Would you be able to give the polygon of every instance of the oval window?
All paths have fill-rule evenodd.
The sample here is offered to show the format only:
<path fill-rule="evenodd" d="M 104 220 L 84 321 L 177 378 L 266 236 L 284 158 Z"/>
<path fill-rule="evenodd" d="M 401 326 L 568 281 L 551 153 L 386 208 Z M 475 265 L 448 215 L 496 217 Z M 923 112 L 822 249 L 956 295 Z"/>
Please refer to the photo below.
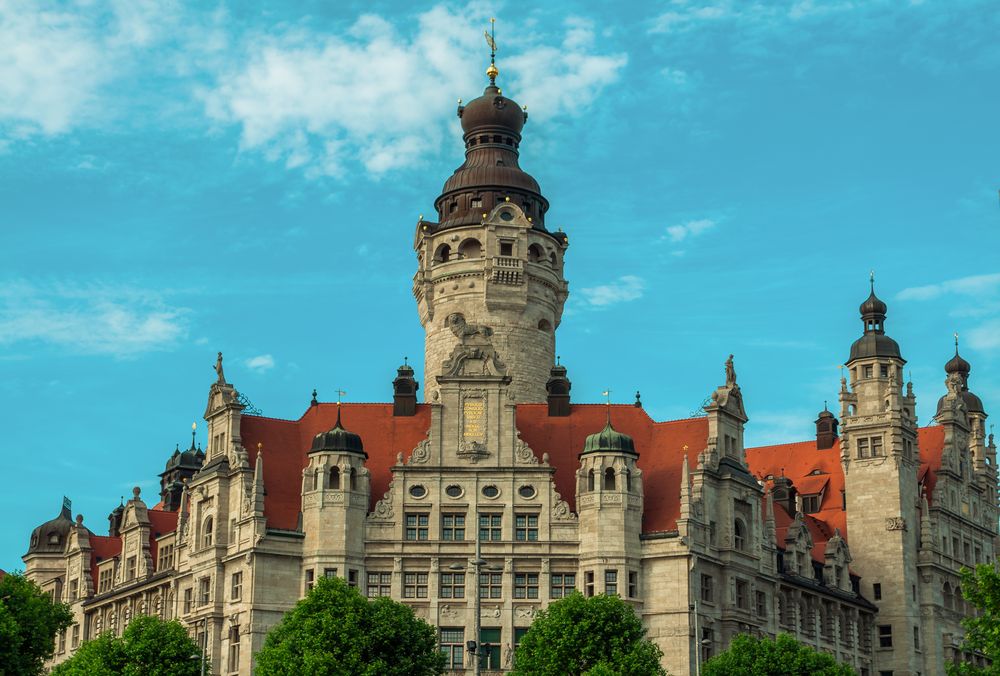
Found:
<path fill-rule="evenodd" d="M 427 489 L 422 485 L 417 484 L 410 487 L 409 492 L 412 497 L 417 498 L 424 498 L 427 494 Z"/>
<path fill-rule="evenodd" d="M 446 495 L 452 498 L 458 498 L 462 496 L 464 492 L 462 488 L 458 485 L 449 485 L 446 489 Z"/>
<path fill-rule="evenodd" d="M 498 488 L 494 485 L 487 485 L 482 489 L 482 493 L 485 497 L 490 498 L 496 498 L 500 492 Z"/>
<path fill-rule="evenodd" d="M 500 213 L 500 218 L 504 221 L 508 222 L 513 220 L 514 216 L 511 211 L 504 211 Z"/>
<path fill-rule="evenodd" d="M 523 498 L 529 499 L 535 497 L 536 491 L 534 487 L 529 485 L 524 485 L 519 487 L 518 491 L 519 495 Z"/>

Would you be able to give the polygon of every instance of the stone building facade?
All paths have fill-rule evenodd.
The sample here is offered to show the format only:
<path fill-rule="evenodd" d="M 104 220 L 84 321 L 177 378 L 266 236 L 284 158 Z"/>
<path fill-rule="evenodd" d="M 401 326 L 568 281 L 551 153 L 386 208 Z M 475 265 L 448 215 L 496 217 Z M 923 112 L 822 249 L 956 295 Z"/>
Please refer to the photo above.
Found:
<path fill-rule="evenodd" d="M 436 626 L 452 673 L 471 670 L 466 640 L 481 641 L 484 671 L 501 672 L 511 668 L 514 649 L 540 608 L 572 592 L 616 594 L 632 605 L 664 653 L 663 664 L 671 674 L 691 674 L 739 633 L 771 636 L 784 631 L 852 666 L 865 676 L 938 674 L 957 653 L 966 606 L 957 585 L 960 566 L 994 560 L 997 541 L 996 450 L 981 401 L 968 389 L 970 365 L 957 355 L 947 364 L 946 389 L 932 427 L 918 427 L 911 383 L 904 384 L 900 346 L 885 334 L 886 305 L 872 293 L 861 307 L 863 334 L 851 348 L 840 390 L 841 413 L 820 412 L 814 440 L 745 449 L 746 407 L 731 355 L 701 417 L 654 422 L 640 405 L 574 404 L 567 367 L 554 364 L 555 336 L 569 288 L 563 274 L 568 236 L 545 228 L 546 201 L 534 179 L 517 164 L 526 112 L 499 91 L 493 66 L 484 95 L 459 108 L 467 155 L 436 201 L 437 220 L 416 223 L 414 297 L 426 332 L 424 402 L 410 366 L 399 367 L 388 404 L 311 404 L 297 421 L 249 415 L 219 361 L 204 414 L 208 444 L 169 456 L 157 498 L 145 500 L 138 491 L 110 514 L 108 535 L 98 535 L 65 508 L 33 532 L 25 559 L 27 574 L 72 608 L 77 622 L 57 642 L 56 663 L 102 631 L 120 632 L 138 614 L 181 620 L 207 649 L 212 674 L 248 674 L 269 629 L 323 576 L 340 576 L 369 596 L 391 595 Z M 487 566 L 469 569 L 477 537 Z"/>

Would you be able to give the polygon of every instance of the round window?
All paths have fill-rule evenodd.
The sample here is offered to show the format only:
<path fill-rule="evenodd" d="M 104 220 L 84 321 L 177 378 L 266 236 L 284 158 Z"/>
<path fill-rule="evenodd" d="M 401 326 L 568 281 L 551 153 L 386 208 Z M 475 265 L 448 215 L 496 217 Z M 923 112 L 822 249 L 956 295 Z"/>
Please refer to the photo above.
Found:
<path fill-rule="evenodd" d="M 445 491 L 447 496 L 454 498 L 458 498 L 462 496 L 464 492 L 460 485 L 448 485 Z"/>
<path fill-rule="evenodd" d="M 536 491 L 534 487 L 529 485 L 524 485 L 519 487 L 518 491 L 519 495 L 523 498 L 529 499 L 535 497 Z"/>
<path fill-rule="evenodd" d="M 417 498 L 424 498 L 427 494 L 427 489 L 422 485 L 417 484 L 410 487 L 409 492 L 412 497 Z"/>
<path fill-rule="evenodd" d="M 505 221 L 512 221 L 514 217 L 513 213 L 510 211 L 502 211 L 500 214 L 500 218 Z"/>
<path fill-rule="evenodd" d="M 482 494 L 488 498 L 496 498 L 500 492 L 496 485 L 488 485 L 482 488 Z"/>

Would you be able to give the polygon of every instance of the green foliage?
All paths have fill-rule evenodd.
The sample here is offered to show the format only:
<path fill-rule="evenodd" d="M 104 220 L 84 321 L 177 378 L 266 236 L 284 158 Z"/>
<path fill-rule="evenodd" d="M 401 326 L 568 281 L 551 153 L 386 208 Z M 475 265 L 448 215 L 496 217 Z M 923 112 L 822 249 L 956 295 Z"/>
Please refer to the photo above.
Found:
<path fill-rule="evenodd" d="M 990 676 L 1000 674 L 1000 573 L 993 564 L 980 564 L 973 570 L 964 567 L 961 572 L 961 591 L 963 598 L 975 606 L 981 612 L 976 616 L 968 617 L 963 620 L 966 633 L 962 647 L 964 651 L 982 653 L 994 663 L 990 666 L 982 668 L 966 663 L 946 665 L 950 676 Z"/>
<path fill-rule="evenodd" d="M 728 649 L 705 662 L 701 669 L 702 676 L 852 676 L 857 673 L 848 665 L 838 664 L 832 655 L 817 651 L 797 641 L 790 635 L 780 633 L 775 640 L 764 638 L 760 639 L 741 634 L 734 637 Z"/>
<path fill-rule="evenodd" d="M 537 676 L 648 676 L 666 674 L 660 663 L 662 653 L 657 645 L 647 639 L 640 620 L 630 606 L 616 596 L 602 595 L 586 598 L 577 592 L 551 604 L 548 608 L 540 612 L 523 638 L 516 652 L 514 674 Z"/>
<path fill-rule="evenodd" d="M 0 579 L 0 674 L 14 674 L 28 676 L 42 673 L 43 662 L 53 655 L 55 636 L 72 625 L 72 615 L 66 604 L 54 603 L 36 584 L 19 573 L 11 573 Z"/>
<path fill-rule="evenodd" d="M 107 632 L 90 641 L 84 642 L 71 658 L 53 669 L 52 676 L 197 676 L 200 672 L 200 659 L 191 659 L 196 655 L 201 656 L 197 645 L 178 621 L 167 622 L 155 617 L 141 616 L 135 618 L 124 631 L 120 639 Z"/>
<path fill-rule="evenodd" d="M 444 655 L 439 651 L 436 629 L 416 616 L 408 606 L 383 597 L 367 600 L 340 578 L 321 578 L 313 590 L 270 631 L 263 647 L 256 657 L 256 676 L 297 676 L 301 674 L 316 676 L 348 674 L 362 676 L 422 675 L 439 674 L 443 671 Z"/>

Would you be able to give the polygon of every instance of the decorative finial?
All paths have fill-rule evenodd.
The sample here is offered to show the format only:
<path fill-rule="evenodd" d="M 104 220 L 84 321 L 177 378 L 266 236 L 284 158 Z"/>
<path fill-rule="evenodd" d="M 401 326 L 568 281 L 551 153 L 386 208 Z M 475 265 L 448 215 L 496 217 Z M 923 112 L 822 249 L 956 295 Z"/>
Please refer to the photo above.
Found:
<path fill-rule="evenodd" d="M 406 356 L 404 356 L 404 366 L 408 366 L 408 357 Z"/>
<path fill-rule="evenodd" d="M 826 400 L 824 400 L 824 411 L 827 412 L 828 412 L 828 401 Z"/>
<path fill-rule="evenodd" d="M 318 405 L 318 401 L 317 397 L 318 393 L 316 389 L 314 388 L 312 392 L 312 398 L 310 404 L 311 406 L 315 406 Z"/>
<path fill-rule="evenodd" d="M 954 334 L 955 350 L 956 355 L 960 354 L 959 353 L 959 335 L 956 331 Z"/>
<path fill-rule="evenodd" d="M 873 269 L 871 270 L 870 271 L 870 284 L 871 292 L 874 293 L 874 284 L 875 274 Z"/>
<path fill-rule="evenodd" d="M 637 390 L 635 394 L 635 401 L 634 406 L 637 408 L 642 408 L 641 395 L 639 391 Z"/>
<path fill-rule="evenodd" d="M 258 458 L 260 456 L 262 452 L 263 444 L 260 442 L 258 442 L 257 447 Z"/>
<path fill-rule="evenodd" d="M 612 391 L 609 387 L 608 389 L 602 392 L 602 396 L 605 396 L 607 400 L 606 402 L 607 410 L 607 423 L 610 427 L 611 423 L 610 413 L 611 411 L 611 395 Z"/>
<path fill-rule="evenodd" d="M 495 40 L 495 18 L 490 18 L 491 27 L 489 31 L 484 30 L 484 35 L 486 39 L 487 43 L 490 48 L 490 56 L 491 62 L 486 72 L 490 80 L 490 85 L 495 87 L 495 80 L 499 73 L 495 63 L 495 58 L 497 47 Z"/>
<path fill-rule="evenodd" d="M 191 448 L 193 449 L 195 448 L 197 423 L 196 422 L 192 422 L 191 431 L 192 429 L 192 441 Z"/>
<path fill-rule="evenodd" d="M 418 223 L 423 221 L 423 214 L 420 214 L 418 217 Z"/>
<path fill-rule="evenodd" d="M 339 390 L 336 390 L 337 398 L 337 403 L 339 407 L 342 402 L 342 396 L 346 396 L 347 393 L 341 389 L 337 389 Z"/>
<path fill-rule="evenodd" d="M 557 365 L 561 365 L 561 356 L 559 355 L 556 356 L 557 361 Z"/>

